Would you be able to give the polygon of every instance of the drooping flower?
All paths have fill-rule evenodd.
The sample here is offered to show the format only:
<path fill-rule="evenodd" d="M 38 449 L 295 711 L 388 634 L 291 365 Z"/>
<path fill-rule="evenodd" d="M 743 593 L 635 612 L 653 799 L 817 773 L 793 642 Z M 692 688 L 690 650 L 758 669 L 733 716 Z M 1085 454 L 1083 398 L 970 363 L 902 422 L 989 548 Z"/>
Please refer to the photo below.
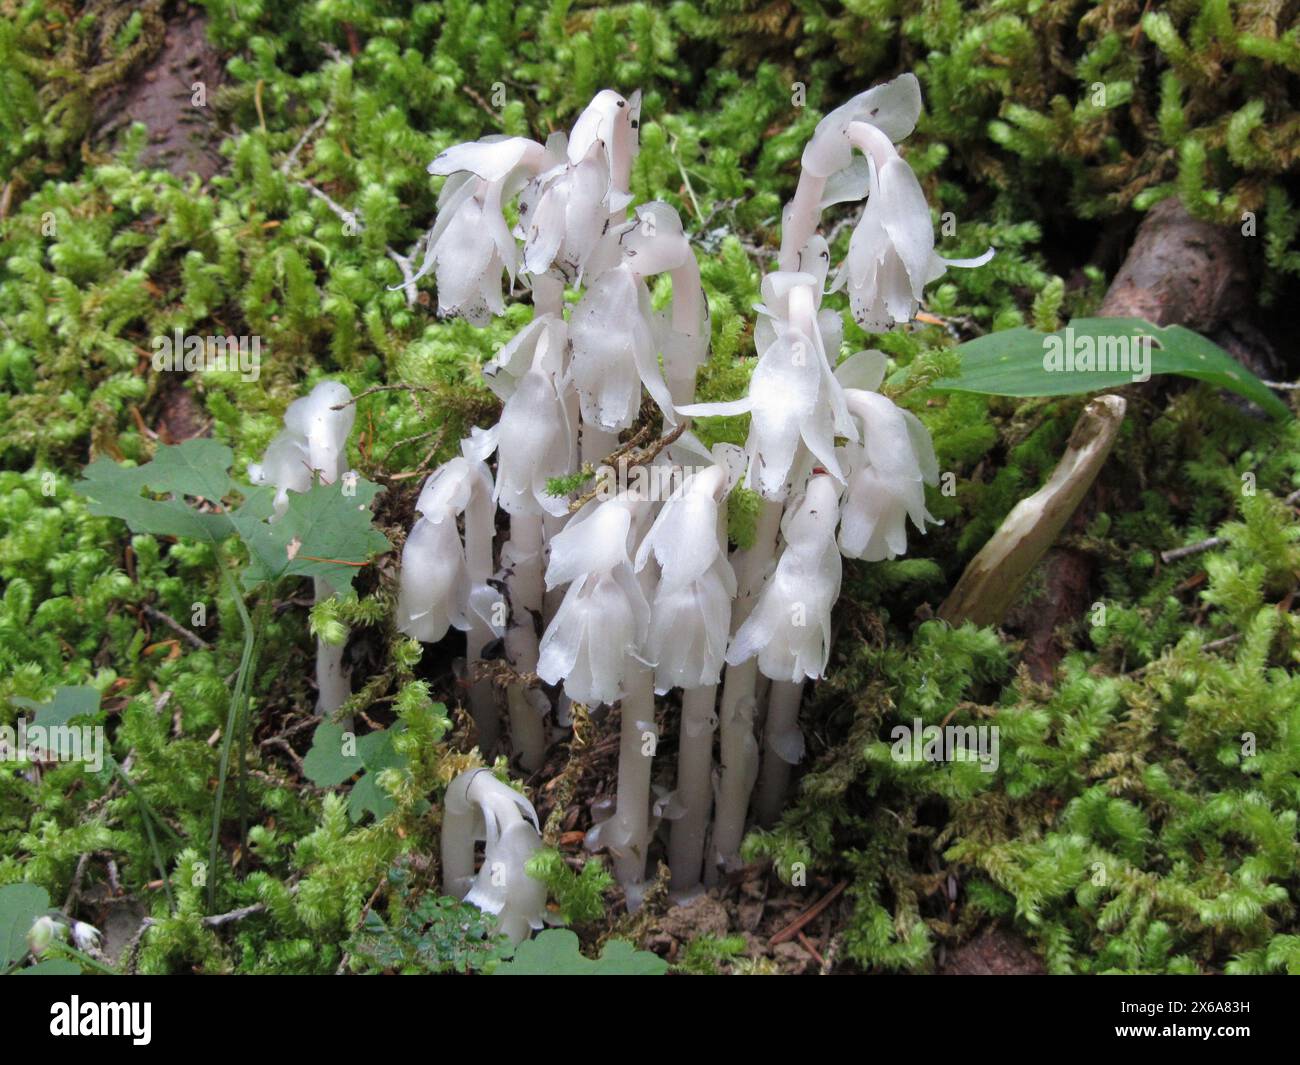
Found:
<path fill-rule="evenodd" d="M 397 610 L 397 629 L 424 642 L 437 642 L 451 626 L 467 631 L 477 622 L 497 635 L 503 635 L 506 615 L 500 592 L 489 583 L 492 573 L 492 541 L 494 533 L 493 486 L 491 475 L 481 457 L 487 448 L 478 436 L 462 442 L 463 454 L 448 461 L 426 480 L 415 508 L 421 517 L 415 522 L 403 548 Z M 463 517 L 464 530 L 463 542 L 457 526 L 457 517 Z"/>
<path fill-rule="evenodd" d="M 249 480 L 256 485 L 273 485 L 277 490 L 273 505 L 275 517 L 280 517 L 288 510 L 288 492 L 305 493 L 312 487 L 314 477 L 319 477 L 321 483 L 333 484 L 347 473 L 346 443 L 355 422 L 355 409 L 350 391 L 343 383 L 328 380 L 318 383 L 309 395 L 293 401 L 286 410 L 285 427 L 270 443 L 260 463 L 250 463 L 248 467 Z"/>
<path fill-rule="evenodd" d="M 735 635 L 725 661 L 735 666 L 757 655 L 760 672 L 772 679 L 796 682 L 822 676 L 829 657 L 831 609 L 839 593 L 843 565 L 835 541 L 835 528 L 839 521 L 838 488 L 831 476 L 817 475 L 810 479 L 801 499 L 793 501 L 781 525 L 785 547 L 763 587 L 755 607 Z"/>
<path fill-rule="evenodd" d="M 892 81 L 872 88 L 854 97 L 825 116 L 818 124 L 802 155 L 800 179 L 793 199 L 785 207 L 782 223 L 782 245 L 778 265 L 781 270 L 809 269 L 808 264 L 799 265 L 800 252 L 815 233 L 823 208 L 837 203 L 862 200 L 869 190 L 869 175 L 866 160 L 854 156 L 848 128 L 854 122 L 870 123 L 880 129 L 891 142 L 897 143 L 910 134 L 920 114 L 921 100 L 919 82 L 913 74 L 905 73 Z"/>
<path fill-rule="evenodd" d="M 612 569 L 592 572 L 574 581 L 541 640 L 537 674 L 549 684 L 563 683 L 566 694 L 574 701 L 592 705 L 614 703 L 623 697 L 629 660 L 640 658 L 649 622 L 649 606 L 630 566 L 622 563 Z"/>
<path fill-rule="evenodd" d="M 483 435 L 486 442 L 498 452 L 494 499 L 508 514 L 561 516 L 567 512 L 567 500 L 546 494 L 547 480 L 569 473 L 575 461 L 575 437 L 562 385 L 568 325 L 558 315 L 541 314 L 505 347 L 484 371 L 491 387 L 506 400 L 499 424 Z"/>
<path fill-rule="evenodd" d="M 426 240 L 423 262 L 413 281 L 435 271 L 440 315 L 459 315 L 480 326 L 504 310 L 501 273 L 507 273 L 513 285 L 519 266 L 519 249 L 503 218 L 502 205 L 518 193 L 525 183 L 548 162 L 544 147 L 526 138 L 495 136 L 455 146 L 443 152 L 429 166 L 429 174 L 449 176 L 439 196 L 437 219 Z"/>
<path fill-rule="evenodd" d="M 898 153 L 888 136 L 874 125 L 863 122 L 849 122 L 848 139 L 865 153 L 868 171 L 867 204 L 851 238 L 848 255 L 833 288 L 847 287 L 854 318 L 867 332 L 884 332 L 895 324 L 908 322 L 916 315 L 925 285 L 941 277 L 948 267 L 977 267 L 992 259 L 993 248 L 972 259 L 944 259 L 935 253 L 933 226 L 928 205 L 915 174 Z"/>
<path fill-rule="evenodd" d="M 537 674 L 549 684 L 563 683 L 569 699 L 588 704 L 614 703 L 624 696 L 626 675 L 633 661 L 641 661 L 651 611 L 631 563 L 630 549 L 648 505 L 621 494 L 581 512 L 553 537 L 545 580 L 548 588 L 571 584 L 540 642 Z"/>
<path fill-rule="evenodd" d="M 675 687 L 690 689 L 718 683 L 727 647 L 736 579 L 723 547 L 724 541 L 720 503 L 735 482 L 740 465 L 729 444 L 716 447 L 714 463 L 689 476 L 665 504 L 640 545 L 634 565 L 640 573 L 653 556 L 661 571 L 653 599 L 645 657 L 656 664 L 655 685 L 661 693 Z"/>
<path fill-rule="evenodd" d="M 546 893 L 544 882 L 527 874 L 526 861 L 542 847 L 537 816 L 534 806 L 522 795 L 498 779 L 486 767 L 463 771 L 448 787 L 444 797 L 441 847 L 444 892 L 497 916 L 500 931 L 516 944 L 544 924 Z M 474 871 L 475 841 L 484 842 L 484 859 L 476 875 Z"/>
<path fill-rule="evenodd" d="M 925 532 L 925 523 L 936 521 L 925 506 L 924 485 L 938 483 L 938 466 L 929 432 L 915 415 L 873 391 L 851 388 L 845 390 L 848 407 L 862 428 L 861 444 L 849 444 L 843 449 L 850 478 L 842 510 L 840 548 L 846 557 L 877 561 L 894 558 L 907 552 L 906 522 L 909 516 L 918 530 Z M 877 352 L 863 354 L 877 356 L 883 368 L 884 357 Z"/>
<path fill-rule="evenodd" d="M 837 480 L 844 480 L 833 445 L 836 434 L 856 440 L 856 432 L 846 412 L 841 387 L 830 367 L 817 310 L 820 291 L 819 279 L 815 274 L 776 272 L 766 276 L 763 283 L 765 302 L 759 310 L 768 318 L 755 332 L 756 344 L 762 344 L 759 361 L 751 376 L 747 397 L 731 402 L 683 405 L 678 412 L 692 416 L 732 415 L 747 412 L 753 416 L 746 447 L 750 462 L 745 484 L 771 499 L 783 498 L 790 484 L 800 444 Z"/>
<path fill-rule="evenodd" d="M 609 230 L 611 218 L 619 219 L 631 199 L 626 187 L 638 138 L 639 92 L 629 101 L 609 89 L 600 93 L 579 117 L 569 138 L 557 133 L 547 142 L 548 165 L 522 190 L 519 206 L 520 221 L 515 232 L 524 242 L 524 269 L 535 277 L 553 269 L 568 282 L 580 282 L 596 249 Z"/>

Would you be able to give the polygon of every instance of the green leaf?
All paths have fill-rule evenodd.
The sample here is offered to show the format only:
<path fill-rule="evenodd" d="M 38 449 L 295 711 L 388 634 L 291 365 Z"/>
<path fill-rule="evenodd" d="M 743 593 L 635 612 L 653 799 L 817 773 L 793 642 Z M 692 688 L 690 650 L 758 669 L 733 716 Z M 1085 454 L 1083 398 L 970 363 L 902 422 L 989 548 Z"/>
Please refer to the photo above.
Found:
<path fill-rule="evenodd" d="M 542 932 L 532 939 L 519 944 L 513 959 L 499 966 L 493 975 L 589 975 L 608 976 L 631 975 L 662 975 L 667 971 L 668 963 L 651 952 L 640 951 L 627 941 L 614 939 L 607 942 L 599 960 L 588 959 L 580 953 L 578 935 L 566 929 L 551 929 Z"/>
<path fill-rule="evenodd" d="M 100 694 L 95 688 L 87 686 L 59 686 L 55 691 L 53 699 L 48 703 L 39 703 L 25 697 L 11 696 L 11 703 L 35 711 L 31 725 L 46 728 L 65 725 L 76 718 L 97 713 L 100 705 Z"/>
<path fill-rule="evenodd" d="M 313 745 L 303 760 L 303 772 L 310 781 L 320 787 L 334 787 L 348 780 L 364 768 L 359 754 L 345 755 L 343 751 L 344 727 L 324 720 L 313 733 Z"/>
<path fill-rule="evenodd" d="M 0 887 L 0 972 L 5 971 L 23 959 L 28 952 L 27 937 L 35 920 L 48 911 L 50 906 L 49 894 L 40 886 L 27 883 L 16 883 Z"/>
<path fill-rule="evenodd" d="M 83 971 L 80 965 L 68 959 L 46 959 L 34 965 L 18 970 L 14 975 L 33 975 L 58 976 L 81 975 Z"/>
<path fill-rule="evenodd" d="M 1056 337 L 1068 351 L 1072 339 L 1076 353 L 1082 338 L 1090 338 L 1094 353 L 1109 351 L 1096 341 L 1150 337 L 1150 374 L 1176 374 L 1201 380 L 1240 394 L 1279 419 L 1291 416 L 1289 408 L 1266 385 L 1219 346 L 1191 330 L 1179 326 L 1159 327 L 1141 319 L 1091 318 L 1074 320 L 1064 329 L 1048 335 L 1025 327 L 997 332 L 966 342 L 957 348 L 963 359 L 960 376 L 934 382 L 937 390 L 1026 397 L 1082 394 L 1130 384 L 1136 379 L 1133 369 L 1050 369 L 1045 365 L 1049 337 Z"/>
<path fill-rule="evenodd" d="M 396 807 L 394 802 L 378 784 L 376 773 L 366 772 L 353 786 L 348 797 L 348 811 L 350 820 L 355 824 L 360 822 L 367 812 L 373 814 L 376 820 L 381 820 Z"/>
<path fill-rule="evenodd" d="M 243 577 L 250 588 L 263 581 L 275 582 L 286 577 L 299 576 L 326 579 L 339 592 L 349 589 L 355 576 L 371 557 L 391 547 L 382 533 L 373 526 L 370 505 L 381 487 L 358 476 L 350 489 L 341 481 L 331 485 L 316 484 L 305 493 L 288 493 L 288 510 L 274 522 L 269 521 L 274 490 L 268 487 L 250 489 L 244 504 L 230 518 L 250 552 L 250 564 Z"/>
<path fill-rule="evenodd" d="M 321 722 L 313 735 L 313 744 L 304 759 L 303 770 L 308 779 L 320 787 L 334 787 L 344 783 L 360 772 L 366 771 L 354 784 L 348 797 L 348 812 L 353 823 L 358 823 L 368 811 L 378 820 L 387 815 L 394 807 L 392 800 L 377 783 L 377 774 L 384 769 L 404 765 L 404 759 L 395 749 L 393 739 L 407 727 L 401 721 L 388 729 L 371 732 L 355 741 L 355 754 L 347 755 L 343 753 L 344 728 L 331 722 Z"/>
<path fill-rule="evenodd" d="M 67 958 L 46 958 L 18 971 L 13 974 L 17 977 L 79 977 L 82 973 L 82 967 Z"/>
<path fill-rule="evenodd" d="M 234 456 L 230 448 L 214 440 L 201 438 L 159 448 L 152 461 L 138 467 L 124 467 L 102 456 L 85 468 L 82 479 L 72 489 L 89 500 L 88 510 L 94 515 L 124 519 L 133 532 L 185 537 L 208 542 L 218 542 L 235 532 L 229 517 L 223 513 L 201 513 L 186 502 L 186 497 L 220 503 L 235 487 L 228 473 Z M 146 491 L 171 494 L 171 499 L 155 500 L 141 494 Z"/>

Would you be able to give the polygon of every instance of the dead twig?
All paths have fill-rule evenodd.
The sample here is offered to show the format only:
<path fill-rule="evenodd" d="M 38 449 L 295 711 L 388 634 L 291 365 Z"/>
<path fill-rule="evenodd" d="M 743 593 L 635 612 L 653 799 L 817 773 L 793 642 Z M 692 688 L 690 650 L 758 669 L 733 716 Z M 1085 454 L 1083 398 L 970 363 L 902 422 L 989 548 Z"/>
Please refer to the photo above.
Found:
<path fill-rule="evenodd" d="M 848 886 L 848 881 L 841 881 L 823 896 L 820 900 L 804 911 L 791 923 L 771 937 L 768 942 L 768 946 L 774 946 L 794 938 L 799 935 L 803 928 L 827 908 Z"/>
<path fill-rule="evenodd" d="M 651 463 L 662 451 L 673 443 L 683 434 L 687 427 L 687 422 L 683 421 L 670 432 L 623 462 L 634 446 L 636 438 L 619 448 L 602 462 L 601 466 L 613 466 L 616 462 L 625 475 L 628 470 Z M 575 513 L 600 494 L 604 486 L 602 482 L 589 489 L 568 505 L 569 513 Z"/>
<path fill-rule="evenodd" d="M 211 650 L 213 645 L 182 625 L 166 613 L 149 604 L 144 604 L 142 609 L 150 617 L 161 622 L 183 638 L 194 647 L 201 650 Z"/>

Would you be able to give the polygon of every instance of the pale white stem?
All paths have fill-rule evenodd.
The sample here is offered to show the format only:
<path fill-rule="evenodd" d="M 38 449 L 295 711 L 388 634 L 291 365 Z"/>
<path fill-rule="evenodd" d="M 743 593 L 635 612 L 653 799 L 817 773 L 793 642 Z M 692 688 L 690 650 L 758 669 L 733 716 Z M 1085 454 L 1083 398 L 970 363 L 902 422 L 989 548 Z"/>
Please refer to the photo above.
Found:
<path fill-rule="evenodd" d="M 500 732 L 499 709 L 495 691 L 490 680 L 483 679 L 471 682 L 468 692 L 469 709 L 478 733 L 478 747 L 485 757 L 491 757 L 499 742 Z M 475 663 L 481 661 L 484 649 L 495 638 L 489 626 L 476 615 L 471 613 L 471 627 L 466 636 L 466 659 L 467 675 L 472 675 Z"/>
<path fill-rule="evenodd" d="M 343 663 L 345 648 L 343 644 L 335 646 L 318 637 L 316 651 L 316 675 L 318 691 L 318 698 L 315 710 L 317 715 L 323 717 L 330 717 L 351 695 L 350 680 Z M 315 602 L 319 603 L 333 596 L 335 592 L 329 582 L 321 578 L 315 578 L 313 582 Z M 350 727 L 350 722 L 344 722 L 345 729 Z"/>
<path fill-rule="evenodd" d="M 764 827 L 770 827 L 777 820 L 785 805 L 792 763 L 788 760 L 790 751 L 781 741 L 798 728 L 798 718 L 804 683 L 775 680 L 771 683 L 764 734 L 763 760 L 755 797 L 755 820 Z"/>
<path fill-rule="evenodd" d="M 690 403 L 694 400 L 697 374 L 697 368 L 677 366 L 670 364 L 667 368 L 667 383 L 670 395 L 674 406 L 682 406 Z"/>
<path fill-rule="evenodd" d="M 795 271 L 799 269 L 799 256 L 807 242 L 817 231 L 821 215 L 821 202 L 827 179 L 802 170 L 800 176 L 795 195 L 787 207 L 783 226 L 782 243 L 778 258 L 778 269 L 784 271 Z"/>
<path fill-rule="evenodd" d="M 716 883 L 720 865 L 730 867 L 738 863 L 740 843 L 744 835 L 745 819 L 757 770 L 758 751 L 753 726 L 756 709 L 757 659 L 751 659 L 737 666 L 727 666 L 719 715 L 721 735 L 721 776 L 710 851 L 713 858 L 705 864 L 705 883 Z M 733 564 L 737 575 L 738 591 L 732 614 L 732 631 L 736 631 L 748 616 L 774 556 L 783 506 L 779 501 L 764 500 L 758 519 L 754 543 L 750 548 L 737 552 Z"/>
<path fill-rule="evenodd" d="M 621 702 L 620 748 L 617 775 L 617 802 L 613 819 L 617 827 L 616 837 L 624 842 L 614 848 L 614 869 L 616 877 L 624 889 L 629 911 L 638 910 L 644 894 L 649 832 L 652 756 L 657 744 L 657 731 L 654 720 L 653 671 L 635 664 L 629 670 L 626 683 L 627 693 Z"/>
<path fill-rule="evenodd" d="M 544 594 L 543 569 L 543 519 L 539 516 L 513 514 L 510 520 L 511 532 L 509 546 L 511 569 L 506 580 L 510 609 L 509 625 L 505 639 L 505 649 L 511 665 L 519 673 L 534 673 L 538 659 L 538 639 L 535 619 L 542 613 Z M 543 766 L 546 751 L 544 716 L 542 710 L 545 699 L 541 692 L 521 684 L 510 684 L 507 691 L 511 743 L 522 767 L 532 774 Z"/>
<path fill-rule="evenodd" d="M 671 825 L 668 851 L 672 893 L 679 898 L 692 896 L 700 886 L 703 869 L 704 847 L 712 801 L 712 749 L 717 720 L 715 713 L 716 685 L 683 690 L 676 790 L 676 798 L 685 810 Z"/>
<path fill-rule="evenodd" d="M 693 254 L 688 254 L 681 266 L 670 272 L 673 288 L 672 327 L 676 332 L 695 337 L 708 325 L 705 310 L 705 295 L 702 288 L 698 264 Z M 694 401 L 698 365 L 693 361 L 670 357 L 665 354 L 665 367 L 668 390 L 675 406 L 688 404 Z"/>
<path fill-rule="evenodd" d="M 489 497 L 475 489 L 464 512 L 464 542 L 468 575 L 472 585 L 476 587 L 485 583 L 492 575 L 492 550 L 495 531 L 495 507 Z M 498 744 L 500 729 L 497 695 L 490 680 L 482 679 L 472 683 L 469 690 L 470 711 L 478 731 L 480 751 L 489 756 Z M 468 676 L 472 676 L 485 648 L 496 638 L 491 627 L 476 611 L 470 610 L 469 617 L 471 627 L 467 634 L 466 670 Z"/>

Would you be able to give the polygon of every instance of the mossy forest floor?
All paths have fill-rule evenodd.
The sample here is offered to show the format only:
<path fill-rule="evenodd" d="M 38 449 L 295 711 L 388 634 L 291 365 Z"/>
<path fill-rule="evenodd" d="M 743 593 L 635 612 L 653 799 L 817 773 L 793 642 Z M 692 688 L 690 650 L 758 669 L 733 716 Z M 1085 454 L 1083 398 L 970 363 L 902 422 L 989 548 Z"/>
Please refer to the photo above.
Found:
<path fill-rule="evenodd" d="M 872 339 L 848 322 L 845 350 L 878 345 L 908 374 L 896 397 L 925 419 L 956 490 L 929 500 L 942 524 L 894 563 L 847 563 L 830 674 L 804 702 L 808 752 L 788 815 L 745 843 L 746 869 L 692 908 L 670 907 L 661 886 L 633 918 L 581 844 L 594 803 L 613 794 L 618 714 L 580 719 L 527 786 L 546 827 L 553 904 L 592 956 L 611 935 L 631 939 L 687 972 L 1300 972 L 1300 613 L 1299 429 L 1201 384 L 1160 380 L 1130 388 L 1122 437 L 1093 490 L 1000 628 L 948 627 L 934 610 L 1013 505 L 1050 475 L 1086 397 L 1016 400 L 927 390 L 952 367 L 952 342 L 1023 324 L 1049 330 L 1097 310 L 1145 212 L 1171 195 L 1234 242 L 1247 283 L 1230 320 L 1203 325 L 1262 375 L 1283 383 L 1300 377 L 1292 312 L 1300 293 L 1297 3 L 957 2 L 783 0 L 602 5 L 579 2 L 323 0 L 312 4 L 0 1 L 0 725 L 18 719 L 14 696 L 46 703 L 60 686 L 93 685 L 121 777 L 66 765 L 0 768 L 0 884 L 36 883 L 65 914 L 103 927 L 109 967 L 157 974 L 489 970 L 496 958 L 481 925 L 437 900 L 438 800 L 447 781 L 478 758 L 448 642 L 419 652 L 391 628 L 397 550 L 378 558 L 318 626 L 346 622 L 359 727 L 394 733 L 385 764 L 337 787 L 316 787 L 304 770 L 314 731 L 309 585 L 278 589 L 253 690 L 253 735 L 242 785 L 228 789 L 214 904 L 206 865 L 220 735 L 243 636 L 210 546 L 142 534 L 90 513 L 71 485 L 94 456 L 144 463 L 159 444 L 211 435 L 234 449 L 237 476 L 275 434 L 286 404 L 329 375 L 360 393 L 352 465 L 382 486 L 375 522 L 400 549 L 422 476 L 498 410 L 478 370 L 532 312 L 524 300 L 486 330 L 435 317 L 428 281 L 409 302 L 396 264 L 432 221 L 437 188 L 424 167 L 445 146 L 498 131 L 545 138 L 602 87 L 646 91 L 634 193 L 679 209 L 699 254 L 715 330 L 701 397 L 736 397 L 752 364 L 752 314 L 803 143 L 824 110 L 903 69 L 917 70 L 928 110 L 906 151 L 941 219 L 944 255 L 999 251 L 988 268 L 951 274 L 929 289 L 924 322 Z M 263 337 L 262 376 L 154 373 L 150 339 L 173 332 Z M 999 727 L 1000 768 L 891 759 L 891 729 L 916 720 Z M 676 706 L 664 704 L 656 781 L 671 786 Z M 743 418 L 707 422 L 710 439 L 743 440 Z M 1213 547 L 1164 562 L 1161 553 L 1213 537 Z M 850 229 L 831 216 L 834 252 L 842 257 Z M 153 842 L 136 791 L 159 821 Z M 348 228 L 327 198 L 364 223 Z"/>

